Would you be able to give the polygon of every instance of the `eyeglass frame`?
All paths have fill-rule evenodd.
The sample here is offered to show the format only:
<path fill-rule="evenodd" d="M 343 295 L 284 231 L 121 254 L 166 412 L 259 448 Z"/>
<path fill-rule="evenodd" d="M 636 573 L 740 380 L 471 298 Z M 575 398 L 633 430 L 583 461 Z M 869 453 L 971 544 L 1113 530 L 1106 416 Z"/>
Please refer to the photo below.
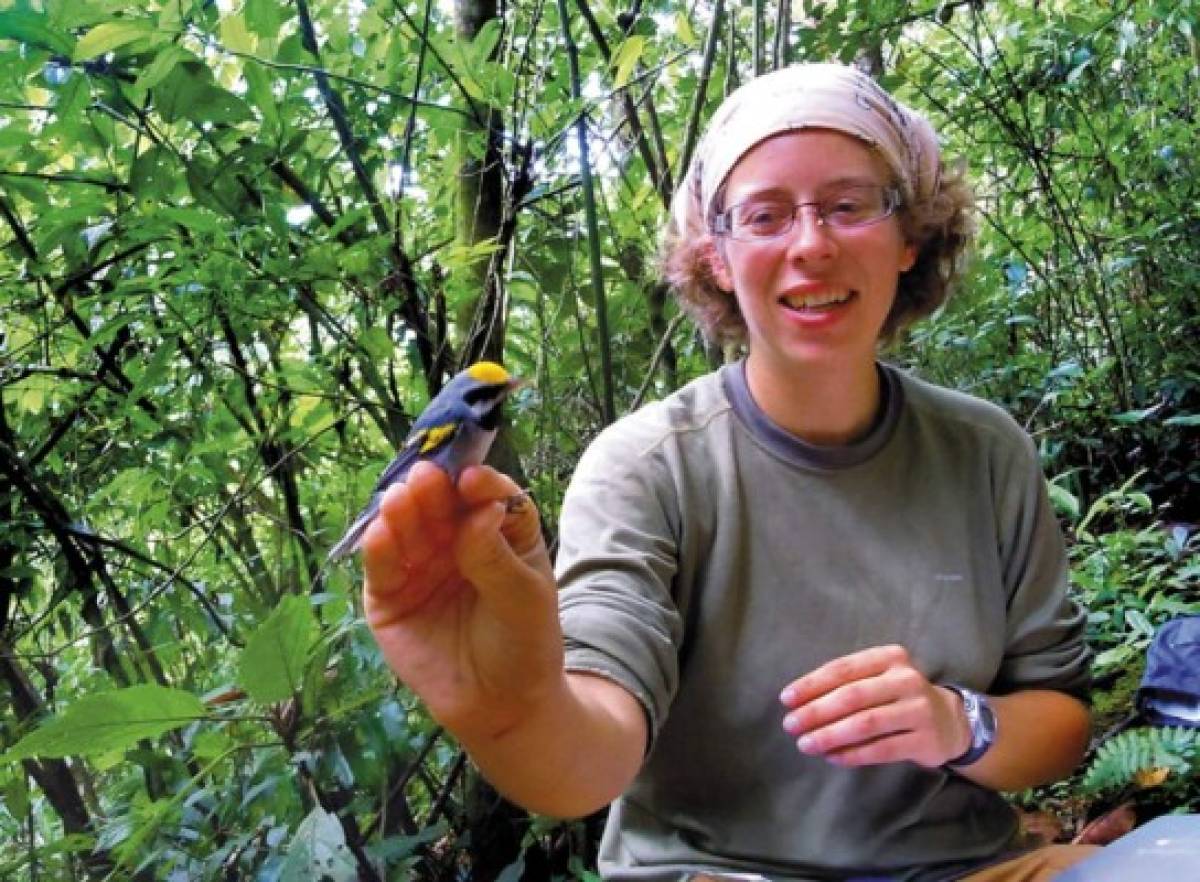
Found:
<path fill-rule="evenodd" d="M 838 231 L 857 230 L 879 223 L 894 215 L 904 204 L 903 196 L 899 188 L 892 186 L 869 184 L 858 184 L 854 188 L 878 188 L 884 199 L 885 211 L 880 215 L 858 223 L 844 224 L 830 223 L 822 210 L 822 203 L 828 200 L 807 201 L 792 203 L 786 227 L 770 235 L 742 237 L 734 235 L 730 215 L 735 209 L 754 202 L 753 198 L 731 206 L 718 213 L 713 219 L 710 225 L 710 232 L 717 236 L 725 236 L 734 241 L 753 242 L 765 242 L 774 240 L 791 232 L 802 209 L 811 206 L 815 211 L 817 225 Z M 761 200 L 765 203 L 785 204 L 786 200 Z"/>

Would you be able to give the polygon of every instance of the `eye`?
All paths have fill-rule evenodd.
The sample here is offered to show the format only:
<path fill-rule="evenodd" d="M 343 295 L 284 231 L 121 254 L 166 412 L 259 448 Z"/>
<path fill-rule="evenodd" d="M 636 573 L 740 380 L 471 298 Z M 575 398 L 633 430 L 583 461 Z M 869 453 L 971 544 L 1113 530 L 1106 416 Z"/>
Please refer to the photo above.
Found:
<path fill-rule="evenodd" d="M 833 194 L 823 202 L 823 212 L 826 217 L 842 222 L 853 222 L 874 217 L 883 212 L 883 196 L 881 188 L 869 187 L 855 187 Z"/>
<path fill-rule="evenodd" d="M 498 393 L 497 387 L 484 385 L 468 390 L 464 395 L 465 402 L 470 406 L 474 406 L 496 397 Z"/>
<path fill-rule="evenodd" d="M 735 215 L 736 225 L 757 233 L 774 231 L 786 223 L 791 214 L 791 206 L 783 203 L 755 203 L 738 206 Z"/>

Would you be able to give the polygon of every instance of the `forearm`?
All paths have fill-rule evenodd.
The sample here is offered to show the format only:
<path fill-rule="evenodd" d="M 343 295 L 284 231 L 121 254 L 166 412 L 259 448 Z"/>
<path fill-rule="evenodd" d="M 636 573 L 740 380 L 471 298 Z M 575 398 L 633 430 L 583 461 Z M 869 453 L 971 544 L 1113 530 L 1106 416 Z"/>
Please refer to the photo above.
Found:
<path fill-rule="evenodd" d="M 999 791 L 1016 791 L 1065 777 L 1071 773 L 1083 758 L 1090 736 L 1090 712 L 1082 702 L 1063 693 L 1046 690 L 1029 690 L 1008 695 L 991 697 L 990 701 L 997 716 L 997 740 L 991 749 L 976 763 L 956 770 L 959 774 L 977 783 Z"/>
<path fill-rule="evenodd" d="M 534 812 L 556 817 L 582 817 L 603 807 L 619 796 L 636 775 L 643 759 L 647 735 L 645 716 L 639 703 L 620 686 L 597 676 L 564 673 L 560 685 L 518 724 L 501 733 L 461 737 L 461 742 L 482 774 L 510 800 Z"/>

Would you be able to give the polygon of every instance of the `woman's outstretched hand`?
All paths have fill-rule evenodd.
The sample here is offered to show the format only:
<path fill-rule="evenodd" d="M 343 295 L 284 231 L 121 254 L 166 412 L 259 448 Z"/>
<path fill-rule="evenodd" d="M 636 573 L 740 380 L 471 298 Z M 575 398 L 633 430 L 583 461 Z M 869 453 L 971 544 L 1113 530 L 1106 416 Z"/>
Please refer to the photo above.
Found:
<path fill-rule="evenodd" d="M 553 575 L 535 505 L 510 478 L 486 466 L 465 469 L 456 486 L 443 470 L 429 463 L 417 463 L 403 482 L 388 489 L 378 516 L 365 533 L 362 546 L 365 572 L 364 605 L 366 620 L 390 667 L 426 704 L 435 718 L 462 740 L 495 738 L 516 725 L 561 681 L 563 652 Z"/>

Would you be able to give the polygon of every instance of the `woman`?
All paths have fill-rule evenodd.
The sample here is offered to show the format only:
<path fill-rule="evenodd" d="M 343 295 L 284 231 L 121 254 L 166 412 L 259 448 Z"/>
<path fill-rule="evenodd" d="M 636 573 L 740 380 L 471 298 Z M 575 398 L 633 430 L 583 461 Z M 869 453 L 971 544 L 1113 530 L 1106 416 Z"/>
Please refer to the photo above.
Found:
<path fill-rule="evenodd" d="M 557 574 L 552 574 L 533 510 L 506 512 L 514 484 L 490 469 L 468 470 L 455 488 L 435 467 L 415 468 L 405 485 L 390 490 L 365 541 L 367 619 L 392 667 L 456 736 L 499 790 L 535 812 L 579 816 L 613 802 L 599 862 L 606 879 L 758 878 L 1043 879 L 1087 853 L 1073 848 L 1016 856 L 1014 815 L 998 794 L 1063 776 L 1080 760 L 1088 738 L 1088 660 L 1081 611 L 1065 597 L 1065 559 L 1032 444 L 1011 419 L 991 405 L 919 381 L 877 361 L 878 343 L 943 302 L 967 237 L 969 197 L 961 182 L 944 178 L 935 136 L 926 121 L 855 70 L 837 65 L 801 65 L 759 78 L 731 95 L 717 112 L 677 195 L 668 240 L 667 272 L 685 304 L 712 336 L 745 343 L 747 357 L 610 426 L 583 457 L 564 503 Z"/>

